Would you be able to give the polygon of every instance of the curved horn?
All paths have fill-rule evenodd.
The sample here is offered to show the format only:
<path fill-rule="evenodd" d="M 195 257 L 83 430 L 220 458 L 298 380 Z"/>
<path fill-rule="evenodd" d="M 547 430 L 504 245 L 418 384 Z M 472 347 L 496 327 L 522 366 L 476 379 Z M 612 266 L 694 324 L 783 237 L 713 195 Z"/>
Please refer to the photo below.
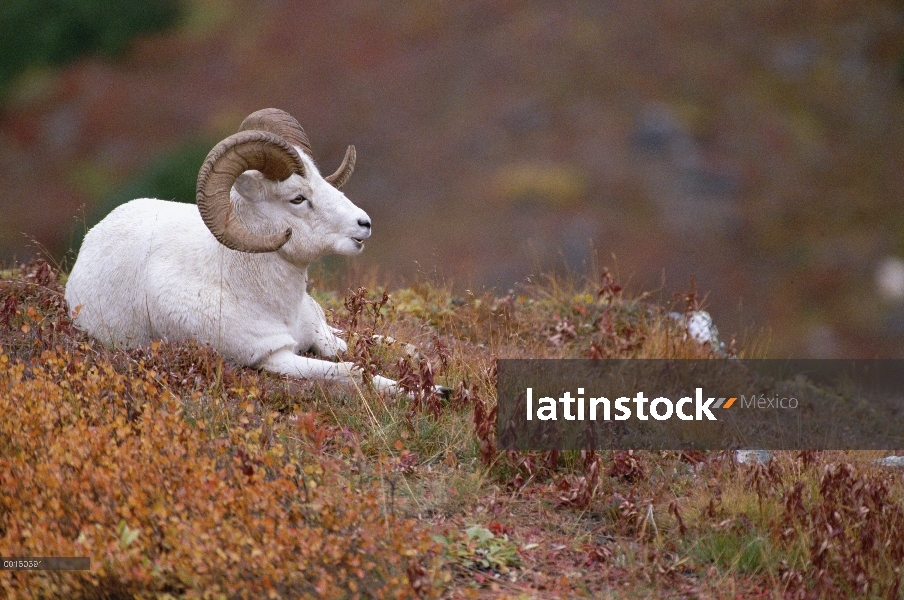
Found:
<path fill-rule="evenodd" d="M 313 158 L 312 150 L 308 137 L 297 120 L 286 112 L 276 108 L 267 108 L 255 112 L 245 118 L 240 127 L 239 131 L 254 130 L 270 132 L 283 138 L 294 146 L 301 147 L 305 154 Z"/>
<path fill-rule="evenodd" d="M 237 177 L 247 170 L 259 170 L 266 178 L 281 181 L 296 173 L 303 176 L 305 172 L 304 166 L 297 152 L 286 140 L 270 132 L 258 131 L 243 131 L 224 139 L 210 151 L 199 172 L 196 197 L 198 208 L 205 223 L 213 234 L 223 245 L 238 251 L 257 253 L 275 251 L 284 245 L 292 235 L 292 230 L 270 235 L 260 235 L 250 232 L 235 215 L 230 197 L 230 191 Z"/>
<path fill-rule="evenodd" d="M 354 169 L 356 158 L 356 153 L 354 145 L 350 145 L 347 149 L 345 156 L 338 170 L 333 174 L 325 178 L 327 182 L 331 183 L 338 189 L 342 188 L 350 178 Z"/>

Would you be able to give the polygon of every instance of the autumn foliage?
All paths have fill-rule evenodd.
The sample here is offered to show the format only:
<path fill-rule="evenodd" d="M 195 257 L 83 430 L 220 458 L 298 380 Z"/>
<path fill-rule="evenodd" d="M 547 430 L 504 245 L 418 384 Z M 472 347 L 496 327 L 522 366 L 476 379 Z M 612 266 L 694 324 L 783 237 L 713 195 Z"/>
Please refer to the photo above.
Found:
<path fill-rule="evenodd" d="M 44 263 L 28 267 L 0 289 L 2 341 L 9 350 L 0 353 L 0 556 L 90 556 L 91 571 L 51 572 L 0 571 L 0 587 L 15 597 L 128 597 L 164 593 L 201 597 L 411 597 L 424 582 L 408 574 L 424 572 L 421 564 L 430 544 L 412 521 L 388 515 L 378 486 L 369 481 L 344 479 L 336 460 L 324 454 L 321 427 L 312 419 L 299 419 L 293 430 L 280 413 L 262 408 L 261 389 L 236 387 L 258 374 L 239 375 L 229 366 L 208 378 L 203 363 L 213 352 L 159 345 L 140 353 L 113 353 L 97 348 L 72 332 L 63 311 L 37 312 L 36 308 L 59 308 L 61 287 Z M 183 404 L 213 400 L 224 407 L 217 419 L 230 425 L 217 429 L 187 414 Z M 331 436 L 331 445 L 339 452 L 354 453 L 354 439 Z M 169 362 L 182 367 L 181 372 L 164 374 L 157 368 Z M 180 352 L 201 357 L 189 366 Z"/>

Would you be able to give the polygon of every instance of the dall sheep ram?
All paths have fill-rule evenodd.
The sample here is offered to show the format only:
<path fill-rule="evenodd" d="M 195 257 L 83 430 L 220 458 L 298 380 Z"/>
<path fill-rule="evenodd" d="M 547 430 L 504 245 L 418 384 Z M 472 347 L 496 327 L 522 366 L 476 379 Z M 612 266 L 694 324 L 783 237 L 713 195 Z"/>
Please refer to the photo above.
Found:
<path fill-rule="evenodd" d="M 347 345 L 327 323 L 323 310 L 306 291 L 308 265 L 326 254 L 358 255 L 372 232 L 370 217 L 339 191 L 352 174 L 356 156 L 354 146 L 349 146 L 339 170 L 324 178 L 315 166 L 308 137 L 297 121 L 283 110 L 265 109 L 247 116 L 237 133 L 226 138 L 210 151 L 200 170 L 197 185 L 197 206 L 154 199 L 137 199 L 120 206 L 87 232 L 66 286 L 66 298 L 77 327 L 108 346 L 135 347 L 159 339 L 174 341 L 193 339 L 208 344 L 238 364 L 290 376 L 350 384 L 362 381 L 360 371 L 350 362 L 336 362 L 303 356 L 308 351 L 325 358 L 335 358 Z M 377 375 L 372 381 L 377 389 L 396 392 L 396 381 Z"/>

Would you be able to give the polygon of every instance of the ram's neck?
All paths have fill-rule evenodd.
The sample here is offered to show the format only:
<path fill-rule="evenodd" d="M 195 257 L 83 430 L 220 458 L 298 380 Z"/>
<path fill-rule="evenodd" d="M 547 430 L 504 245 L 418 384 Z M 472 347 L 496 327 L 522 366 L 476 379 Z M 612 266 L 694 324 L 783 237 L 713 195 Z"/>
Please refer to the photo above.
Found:
<path fill-rule="evenodd" d="M 289 314 L 306 296 L 306 291 L 308 264 L 299 264 L 286 261 L 277 253 L 266 253 L 256 254 L 236 252 L 222 247 L 223 267 L 228 271 L 228 280 L 235 283 L 230 287 L 238 293 L 249 295 L 261 310 L 275 310 L 279 314 Z"/>

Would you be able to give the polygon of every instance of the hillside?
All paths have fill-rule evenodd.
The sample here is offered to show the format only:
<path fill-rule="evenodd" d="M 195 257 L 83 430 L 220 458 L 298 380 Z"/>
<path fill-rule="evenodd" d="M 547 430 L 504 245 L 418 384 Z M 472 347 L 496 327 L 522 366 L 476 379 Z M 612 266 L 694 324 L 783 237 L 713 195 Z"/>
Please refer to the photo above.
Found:
<path fill-rule="evenodd" d="M 606 270 L 578 279 L 550 278 L 504 295 L 458 295 L 427 281 L 386 292 L 372 284 L 343 295 L 317 286 L 332 323 L 352 332 L 351 357 L 367 370 L 391 374 L 416 391 L 437 381 L 455 388 L 449 401 L 420 394 L 413 400 L 277 377 L 232 365 L 210 349 L 191 344 L 158 343 L 133 351 L 110 351 L 92 342 L 71 327 L 62 298 L 64 276 L 39 260 L 0 274 L 0 556 L 91 556 L 91 572 L 0 572 L 0 585 L 14 597 L 120 598 L 259 597 L 339 597 L 554 598 L 565 597 L 776 598 L 899 597 L 904 555 L 904 484 L 900 475 L 871 463 L 877 453 L 810 452 L 778 453 L 769 464 L 739 465 L 730 453 L 676 452 L 527 453 L 498 451 L 495 444 L 494 360 L 501 357 L 715 358 L 714 350 L 693 340 L 668 311 L 698 309 L 695 289 L 676 297 L 674 306 L 660 306 L 646 295 L 628 296 Z M 363 343 L 374 331 L 416 344 L 426 356 L 417 363 L 397 350 Z M 759 350 L 732 343 L 728 350 L 749 357 Z"/>
<path fill-rule="evenodd" d="M 436 273 L 455 290 L 508 289 L 530 276 L 563 268 L 583 270 L 595 252 L 611 263 L 632 291 L 681 289 L 694 274 L 723 330 L 741 335 L 768 326 L 774 356 L 900 356 L 904 334 L 904 299 L 876 286 L 883 266 L 904 258 L 904 126 L 902 72 L 904 18 L 899 1 L 823 0 L 730 3 L 693 0 L 575 4 L 482 1 L 397 5 L 361 0 L 321 3 L 185 0 L 185 16 L 177 27 L 138 39 L 116 60 L 91 55 L 61 68 L 30 69 L 15 82 L 0 115 L 0 258 L 26 260 L 38 252 L 23 232 L 60 257 L 112 203 L 147 194 L 191 202 L 197 169 L 207 149 L 237 128 L 246 114 L 269 105 L 289 110 L 307 128 L 323 170 L 334 170 L 349 142 L 358 146 L 358 168 L 346 191 L 373 217 L 375 236 L 362 261 L 400 284 Z"/>

